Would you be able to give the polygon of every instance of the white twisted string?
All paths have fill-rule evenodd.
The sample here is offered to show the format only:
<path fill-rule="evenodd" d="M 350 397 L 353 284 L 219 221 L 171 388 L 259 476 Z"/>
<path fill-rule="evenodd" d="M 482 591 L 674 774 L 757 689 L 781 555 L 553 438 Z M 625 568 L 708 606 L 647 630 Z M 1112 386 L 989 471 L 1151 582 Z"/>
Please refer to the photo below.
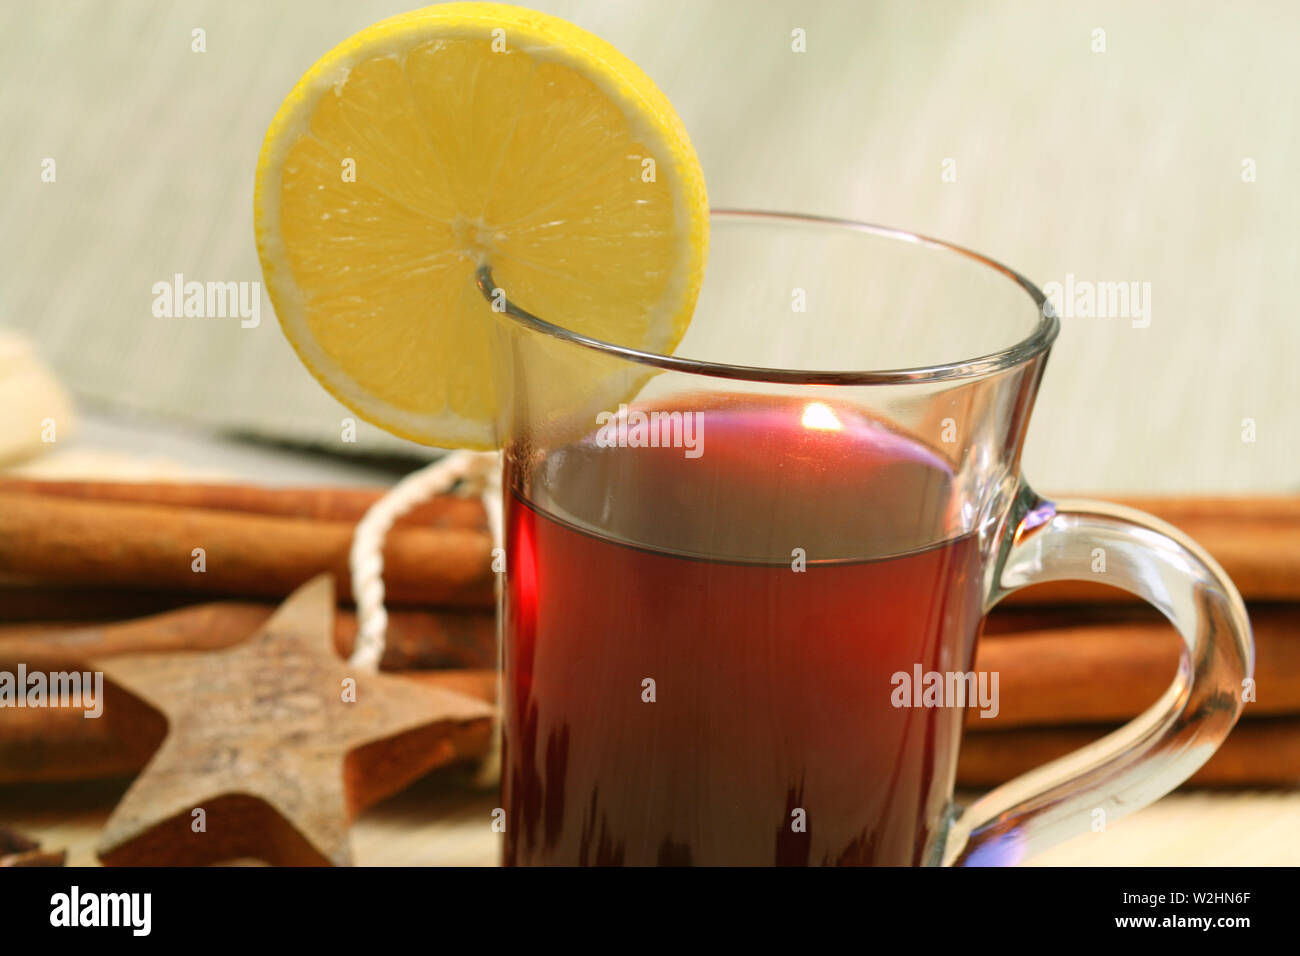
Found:
<path fill-rule="evenodd" d="M 406 476 L 370 507 L 356 527 L 349 556 L 353 598 L 357 607 L 358 632 L 349 664 L 366 672 L 376 672 L 384 652 L 388 619 L 383 578 L 383 546 L 387 535 L 396 520 L 420 503 L 437 494 L 448 492 L 460 481 L 462 493 L 479 495 L 483 500 L 494 548 L 501 547 L 503 512 L 500 482 L 500 460 L 497 452 L 471 452 L 462 450 L 453 452 Z"/>

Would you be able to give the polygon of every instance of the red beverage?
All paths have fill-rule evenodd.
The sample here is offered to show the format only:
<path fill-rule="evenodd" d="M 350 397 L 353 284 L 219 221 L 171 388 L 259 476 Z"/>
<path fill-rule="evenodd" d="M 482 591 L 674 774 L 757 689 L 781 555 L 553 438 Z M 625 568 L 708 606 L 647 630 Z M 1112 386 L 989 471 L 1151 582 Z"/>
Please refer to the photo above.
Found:
<path fill-rule="evenodd" d="M 982 612 L 978 538 L 963 531 L 951 468 L 940 454 L 847 407 L 768 397 L 675 403 L 674 409 L 702 414 L 700 454 L 689 458 L 681 447 L 601 447 L 593 436 L 556 453 L 526 474 L 515 452 L 508 456 L 507 553 L 509 576 L 505 637 L 505 864 L 917 864 L 929 862 L 946 822 L 963 716 L 960 707 L 895 707 L 896 673 L 970 671 Z"/>

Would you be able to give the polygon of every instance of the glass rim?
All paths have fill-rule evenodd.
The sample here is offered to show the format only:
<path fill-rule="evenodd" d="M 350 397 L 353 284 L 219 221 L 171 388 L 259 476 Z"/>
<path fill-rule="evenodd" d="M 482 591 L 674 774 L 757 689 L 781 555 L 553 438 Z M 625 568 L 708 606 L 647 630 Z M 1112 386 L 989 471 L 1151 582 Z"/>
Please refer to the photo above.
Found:
<path fill-rule="evenodd" d="M 733 380 L 814 385 L 877 385 L 933 383 L 986 376 L 1022 365 L 1048 351 L 1059 331 L 1059 320 L 1039 287 L 1018 272 L 986 256 L 950 242 L 899 229 L 842 218 L 771 211 L 716 208 L 710 210 L 710 220 L 750 221 L 790 225 L 832 226 L 955 253 L 998 272 L 1021 287 L 1035 303 L 1038 320 L 1033 330 L 1024 338 L 1006 348 L 964 360 L 922 366 L 874 370 L 802 370 L 731 364 L 666 355 L 628 347 L 587 336 L 541 318 L 505 299 L 499 306 L 496 301 L 497 288 L 488 265 L 481 265 L 475 274 L 477 287 L 499 313 L 503 313 L 529 329 L 584 348 L 659 369 Z"/>

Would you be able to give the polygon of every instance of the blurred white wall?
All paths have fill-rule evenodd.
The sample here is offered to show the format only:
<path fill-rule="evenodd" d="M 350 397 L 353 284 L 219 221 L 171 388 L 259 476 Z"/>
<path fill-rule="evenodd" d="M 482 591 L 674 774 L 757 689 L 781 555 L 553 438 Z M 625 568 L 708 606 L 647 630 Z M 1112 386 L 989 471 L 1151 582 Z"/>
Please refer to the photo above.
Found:
<path fill-rule="evenodd" d="M 1065 318 L 1031 431 L 1026 467 L 1038 488 L 1108 491 L 1275 491 L 1300 489 L 1300 416 L 1297 411 L 1300 173 L 1297 55 L 1300 3 L 1006 2 L 1002 3 L 688 0 L 535 2 L 605 37 L 645 68 L 675 103 L 699 150 L 714 205 L 761 207 L 853 217 L 936 235 L 993 255 L 1042 284 L 1067 280 L 1150 283 L 1150 326 L 1119 319 Z M 260 280 L 250 221 L 253 172 L 264 129 L 284 94 L 319 55 L 358 28 L 409 7 L 404 2 L 67 0 L 0 7 L 0 324 L 26 330 L 83 402 L 248 431 L 335 443 L 343 410 L 309 379 L 280 334 L 266 300 L 259 329 L 213 320 L 176 322 L 151 315 L 152 284 L 177 272 L 203 280 Z M 191 30 L 205 29 L 207 52 L 191 52 Z M 362 448 L 398 445 L 368 429 Z M 45 158 L 56 159 L 57 182 L 40 180 Z M 795 28 L 806 33 L 806 53 L 790 49 Z M 1242 441 L 1247 418 L 1256 440 Z"/>

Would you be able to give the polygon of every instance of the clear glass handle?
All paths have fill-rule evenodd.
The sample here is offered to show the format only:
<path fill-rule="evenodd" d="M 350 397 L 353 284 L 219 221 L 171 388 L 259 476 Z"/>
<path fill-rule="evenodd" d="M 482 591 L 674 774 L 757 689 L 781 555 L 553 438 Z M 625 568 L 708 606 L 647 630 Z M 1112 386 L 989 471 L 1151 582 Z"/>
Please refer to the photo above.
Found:
<path fill-rule="evenodd" d="M 1017 863 L 1054 844 L 1091 830 L 1100 810 L 1107 825 L 1167 794 L 1201 767 L 1226 737 L 1242 711 L 1244 681 L 1253 675 L 1254 651 L 1249 621 L 1241 596 L 1221 568 L 1201 547 L 1172 526 L 1131 508 L 1084 500 L 1043 501 L 1022 484 L 993 567 L 988 609 L 1012 591 L 1031 584 L 1067 579 L 1096 581 L 1123 588 L 1149 601 L 1171 621 L 1185 642 L 1173 685 L 1146 712 L 1099 741 L 1000 786 L 966 808 L 951 825 L 942 860 L 949 865 L 1007 865 Z"/>

